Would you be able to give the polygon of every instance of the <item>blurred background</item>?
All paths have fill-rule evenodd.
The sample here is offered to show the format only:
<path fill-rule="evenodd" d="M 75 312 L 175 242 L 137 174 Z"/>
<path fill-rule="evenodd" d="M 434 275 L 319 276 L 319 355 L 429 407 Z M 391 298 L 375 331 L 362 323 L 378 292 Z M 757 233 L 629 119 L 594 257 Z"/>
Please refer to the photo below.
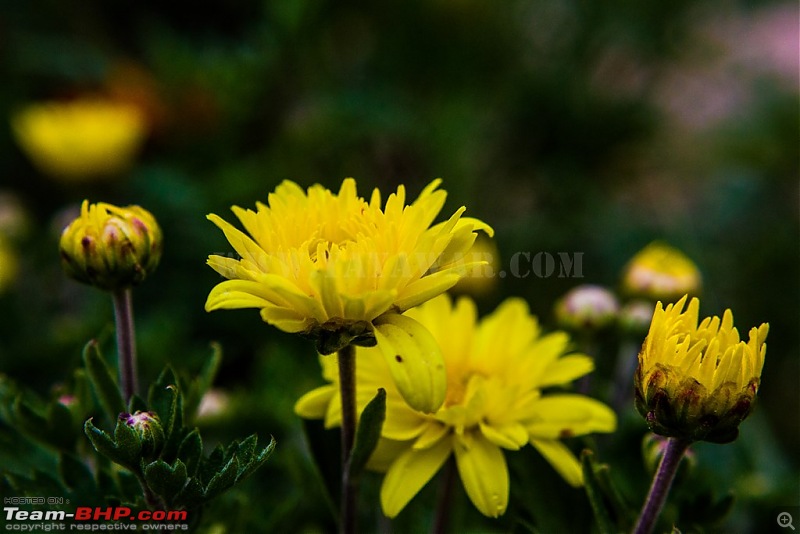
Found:
<path fill-rule="evenodd" d="M 364 197 L 376 186 L 386 194 L 403 182 L 412 198 L 433 178 L 442 177 L 449 196 L 442 217 L 461 207 L 495 227 L 499 273 L 520 253 L 580 254 L 583 276 L 496 276 L 472 288 L 484 313 L 512 294 L 523 297 L 548 328 L 554 328 L 553 305 L 573 286 L 592 282 L 617 290 L 627 260 L 655 238 L 682 249 L 702 272 L 701 315 L 720 315 L 729 306 L 742 333 L 765 321 L 771 325 L 759 404 L 736 443 L 726 446 L 699 444 L 692 491 L 736 496 L 733 512 L 719 523 L 697 522 L 697 531 L 754 532 L 774 527 L 774 507 L 800 504 L 800 338 L 800 287 L 798 5 L 780 1 L 681 0 L 669 3 L 556 1 L 407 0 L 400 2 L 217 0 L 206 2 L 3 1 L 0 14 L 0 373 L 49 399 L 80 362 L 81 348 L 94 337 L 113 355 L 113 312 L 108 295 L 67 279 L 58 266 L 58 236 L 83 199 L 141 205 L 158 217 L 166 239 L 161 268 L 134 293 L 142 383 L 152 382 L 166 362 L 191 374 L 209 357 L 211 341 L 220 342 L 225 356 L 215 390 L 197 421 L 210 444 L 255 432 L 278 440 L 275 456 L 240 491 L 226 495 L 209 510 L 203 528 L 211 532 L 328 531 L 334 523 L 292 404 L 301 394 L 322 383 L 312 345 L 262 323 L 256 310 L 205 313 L 205 296 L 221 278 L 203 263 L 209 254 L 232 251 L 221 233 L 204 216 L 213 212 L 231 220 L 230 205 L 253 206 L 285 179 L 337 189 L 344 177 L 354 176 Z M 512 468 L 511 508 L 501 521 L 482 520 L 461 494 L 454 528 L 476 525 L 478 531 L 562 532 L 587 530 L 589 514 L 584 493 L 569 488 L 529 449 L 508 455 Z M 638 508 L 651 477 L 639 453 L 646 426 L 628 403 L 620 409 L 621 431 L 600 443 L 600 460 L 608 463 L 625 496 Z M 88 101 L 110 102 L 136 115 L 128 124 L 112 111 L 93 122 L 78 117 L 60 126 L 51 105 Z M 598 375 L 611 381 L 619 338 L 612 331 L 596 345 Z M 430 524 L 430 507 L 421 496 L 394 523 L 398 533 Z M 0 470 L 15 470 L 13 459 L 5 458 Z"/>

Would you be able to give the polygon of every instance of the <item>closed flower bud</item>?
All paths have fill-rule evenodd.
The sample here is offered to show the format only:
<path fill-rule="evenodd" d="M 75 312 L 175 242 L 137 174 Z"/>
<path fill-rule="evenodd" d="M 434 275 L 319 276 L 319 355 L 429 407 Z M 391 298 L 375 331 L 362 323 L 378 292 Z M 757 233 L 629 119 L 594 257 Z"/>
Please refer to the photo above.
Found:
<path fill-rule="evenodd" d="M 142 450 L 142 457 L 146 460 L 151 460 L 157 458 L 164 444 L 165 436 L 157 413 L 146 411 L 137 411 L 133 414 L 125 413 L 121 413 L 119 419 L 127 425 L 135 430 L 141 442 Z"/>
<path fill-rule="evenodd" d="M 726 443 L 737 438 L 739 425 L 749 414 L 755 401 L 766 350 L 765 340 L 768 332 L 768 323 L 750 330 L 748 342 L 741 341 L 730 310 L 726 310 L 721 321 L 718 317 L 706 318 L 698 324 L 699 300 L 693 298 L 684 312 L 687 296 L 664 308 L 659 301 L 654 313 L 649 332 L 639 356 L 639 365 L 634 378 L 636 408 L 646 420 L 651 430 L 659 435 L 687 440 Z"/>
<path fill-rule="evenodd" d="M 555 310 L 556 318 L 559 326 L 573 331 L 584 330 L 595 330 L 604 328 L 612 324 L 616 319 L 619 309 L 619 304 L 614 294 L 605 288 L 594 285 L 581 285 L 569 291 L 556 303 Z"/>
<path fill-rule="evenodd" d="M 149 212 L 138 206 L 119 207 L 104 203 L 90 204 L 84 200 L 80 216 L 67 226 L 61 235 L 60 246 L 62 265 L 67 274 L 78 281 L 111 291 L 137 285 L 155 270 L 159 262 L 162 249 L 162 234 L 156 220 Z"/>
<path fill-rule="evenodd" d="M 685 294 L 694 295 L 700 292 L 701 286 L 701 276 L 699 270 L 692 260 L 685 256 L 681 251 L 662 242 L 653 242 L 634 256 L 625 268 L 622 281 L 622 289 L 628 295 L 669 302 L 673 302 Z"/>

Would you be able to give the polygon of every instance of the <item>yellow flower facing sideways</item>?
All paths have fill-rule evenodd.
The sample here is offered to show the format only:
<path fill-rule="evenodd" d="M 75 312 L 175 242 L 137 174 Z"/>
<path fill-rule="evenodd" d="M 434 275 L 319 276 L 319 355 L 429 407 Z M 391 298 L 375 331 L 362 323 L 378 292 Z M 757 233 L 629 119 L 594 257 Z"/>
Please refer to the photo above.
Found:
<path fill-rule="evenodd" d="M 437 189 L 440 179 L 429 184 L 414 202 L 407 206 L 403 185 L 382 204 L 380 192 L 374 189 L 369 202 L 357 195 L 355 179 L 345 179 L 337 194 L 317 184 L 305 191 L 292 181 L 283 181 L 268 198 L 268 205 L 258 203 L 256 211 L 232 207 L 249 236 L 214 214 L 207 217 L 222 230 L 240 258 L 209 256 L 208 264 L 227 279 L 212 289 L 206 303 L 206 310 L 245 308 L 259 308 L 263 320 L 286 332 L 299 333 L 314 339 L 320 354 L 331 354 L 349 345 L 374 346 L 376 342 L 389 363 L 390 373 L 403 397 L 418 410 L 435 411 L 444 401 L 445 374 L 440 351 L 422 324 L 400 314 L 450 289 L 474 264 L 466 261 L 479 229 L 491 235 L 493 230 L 479 220 L 462 217 L 465 208 L 458 209 L 447 221 L 432 225 L 445 203 L 446 193 Z M 401 346 L 405 352 L 401 362 L 394 358 Z"/>
<path fill-rule="evenodd" d="M 738 436 L 738 426 L 749 414 L 755 401 L 766 352 L 765 340 L 770 326 L 765 323 L 750 329 L 748 342 L 740 340 L 738 331 L 733 325 L 733 314 L 728 308 L 721 317 L 708 317 L 699 322 L 699 300 L 693 297 L 684 311 L 688 298 L 684 296 L 676 303 L 663 307 L 661 301 L 657 304 L 647 337 L 639 355 L 639 365 L 635 375 L 636 408 L 646 420 L 652 431 L 663 436 L 680 438 L 692 441 L 701 440 L 718 443 L 730 442 Z"/>
<path fill-rule="evenodd" d="M 496 517 L 505 512 L 509 497 L 509 475 L 502 449 L 517 450 L 531 443 L 570 485 L 579 486 L 583 481 L 579 461 L 560 439 L 595 432 L 613 432 L 616 426 L 615 413 L 605 405 L 585 396 L 567 392 L 543 393 L 543 389 L 567 384 L 593 370 L 593 361 L 585 354 L 567 353 L 570 341 L 564 331 L 544 335 L 522 299 L 508 299 L 489 315 L 478 322 L 475 303 L 464 296 L 454 304 L 446 294 L 406 313 L 430 331 L 443 352 L 447 376 L 447 394 L 443 406 L 433 414 L 422 413 L 409 406 L 391 383 L 386 360 L 369 355 L 377 349 L 358 349 L 357 402 L 360 412 L 381 386 L 387 390 L 387 409 L 381 442 L 369 463 L 372 468 L 386 471 L 380 495 L 383 512 L 390 517 L 396 516 L 453 454 L 465 491 L 473 503 L 485 516 Z M 321 358 L 324 378 L 331 382 L 304 395 L 296 404 L 295 411 L 305 418 L 324 418 L 327 428 L 340 425 L 341 416 L 336 363 L 330 358 Z"/>
<path fill-rule="evenodd" d="M 77 181 L 112 176 L 127 169 L 130 165 L 146 134 L 146 126 L 140 112 L 131 105 L 102 99 L 86 98 L 70 102 L 52 102 L 27 106 L 14 115 L 11 121 L 14 133 L 20 145 L 39 169 L 47 175 L 71 181 Z"/>

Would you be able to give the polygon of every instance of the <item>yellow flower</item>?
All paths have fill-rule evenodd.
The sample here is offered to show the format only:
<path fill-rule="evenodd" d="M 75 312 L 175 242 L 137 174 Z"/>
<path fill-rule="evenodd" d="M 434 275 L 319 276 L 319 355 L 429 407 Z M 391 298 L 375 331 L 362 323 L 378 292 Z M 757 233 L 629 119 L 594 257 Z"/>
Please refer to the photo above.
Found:
<path fill-rule="evenodd" d="M 452 292 L 480 297 L 490 294 L 496 289 L 498 280 L 498 273 L 501 263 L 498 249 L 495 241 L 487 237 L 479 236 L 470 252 L 470 256 L 476 263 L 453 288 Z"/>
<path fill-rule="evenodd" d="M 89 204 L 88 200 L 83 201 L 80 215 L 65 228 L 60 239 L 60 250 L 62 266 L 67 274 L 76 280 L 107 290 L 114 290 L 137 285 L 156 269 L 160 259 L 163 243 L 161 230 L 152 214 L 139 206 L 118 207 L 105 203 Z"/>
<path fill-rule="evenodd" d="M 724 312 L 722 320 L 715 316 L 706 318 L 698 325 L 699 300 L 695 298 L 690 301 L 687 310 L 683 311 L 688 297 L 684 296 L 676 303 L 663 308 L 660 301 L 656 307 L 648 334 L 639 356 L 639 366 L 635 374 L 636 406 L 654 433 L 669 437 L 724 443 L 734 440 L 738 435 L 738 425 L 749 415 L 757 393 L 766 351 L 765 341 L 769 328 L 767 323 L 750 329 L 748 342 L 741 341 L 729 309 Z"/>
<path fill-rule="evenodd" d="M 216 215 L 207 217 L 221 229 L 240 257 L 209 256 L 208 264 L 227 279 L 212 289 L 206 303 L 206 310 L 245 308 L 259 308 L 263 320 L 286 332 L 303 334 L 315 340 L 319 353 L 330 354 L 350 345 L 380 346 L 385 357 L 391 361 L 392 376 L 406 400 L 420 410 L 435 411 L 444 400 L 445 376 L 438 348 L 422 325 L 399 314 L 451 288 L 473 264 L 465 260 L 479 229 L 491 234 L 493 230 L 479 220 L 461 217 L 466 208 L 459 208 L 447 221 L 431 226 L 444 204 L 446 193 L 437 189 L 440 180 L 432 181 L 412 204 L 405 206 L 405 188 L 401 185 L 382 209 L 380 191 L 374 189 L 369 203 L 357 195 L 355 180 L 345 179 L 337 195 L 317 184 L 304 191 L 295 183 L 284 180 L 268 198 L 269 205 L 258 203 L 256 211 L 232 208 L 250 237 Z M 402 362 L 394 360 L 400 345 L 407 349 Z"/>
<path fill-rule="evenodd" d="M 630 295 L 671 302 L 686 294 L 697 294 L 701 288 L 701 275 L 696 265 L 685 255 L 679 250 L 664 243 L 656 241 L 651 243 L 633 257 L 625 268 L 622 284 L 625 291 Z"/>
<path fill-rule="evenodd" d="M 105 100 L 87 98 L 70 102 L 53 102 L 28 106 L 14 115 L 11 120 L 13 130 L 18 141 L 35 165 L 44 173 L 54 177 L 74 181 L 110 176 L 125 170 L 130 164 L 145 135 L 145 124 L 140 112 L 134 106 Z"/>
<path fill-rule="evenodd" d="M 453 454 L 468 497 L 484 515 L 495 517 L 505 513 L 509 495 L 509 475 L 502 449 L 517 450 L 529 443 L 538 450 L 569 484 L 577 486 L 583 482 L 579 461 L 560 439 L 595 432 L 612 432 L 616 426 L 616 415 L 604 404 L 584 396 L 567 392 L 543 393 L 543 389 L 564 385 L 593 370 L 593 362 L 587 355 L 574 353 L 566 354 L 570 341 L 564 332 L 543 335 L 536 319 L 530 315 L 527 305 L 521 299 L 508 299 L 490 315 L 478 322 L 475 303 L 464 296 L 453 305 L 448 296 L 442 295 L 406 313 L 428 328 L 442 348 L 447 372 L 447 395 L 443 406 L 433 414 L 420 413 L 406 404 L 391 383 L 386 361 L 369 355 L 374 349 L 358 349 L 357 402 L 360 411 L 382 386 L 387 390 L 387 409 L 381 443 L 371 459 L 371 466 L 386 471 L 380 495 L 383 512 L 390 517 L 396 516 Z M 322 357 L 323 376 L 332 383 L 311 391 L 298 400 L 295 410 L 301 417 L 324 418 L 327 427 L 339 426 L 341 419 L 336 363 Z"/>
<path fill-rule="evenodd" d="M 4 235 L 0 232 L 0 294 L 2 294 L 7 288 L 11 286 L 16 279 L 19 268 L 17 255 Z"/>

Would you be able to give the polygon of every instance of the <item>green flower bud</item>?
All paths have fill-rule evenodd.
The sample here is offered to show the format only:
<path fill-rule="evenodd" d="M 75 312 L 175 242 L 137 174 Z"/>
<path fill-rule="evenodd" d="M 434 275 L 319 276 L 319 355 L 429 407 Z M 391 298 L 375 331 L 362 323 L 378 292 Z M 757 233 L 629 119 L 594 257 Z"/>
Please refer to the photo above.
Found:
<path fill-rule="evenodd" d="M 726 310 L 721 321 L 718 317 L 707 318 L 698 324 L 699 301 L 693 298 L 685 312 L 686 296 L 675 303 L 663 308 L 659 301 L 654 313 L 649 332 L 639 356 L 639 365 L 634 378 L 636 407 L 652 431 L 660 435 L 694 441 L 702 440 L 717 443 L 727 443 L 737 438 L 739 425 L 749 414 L 755 401 L 766 350 L 765 341 L 769 328 L 766 323 L 750 330 L 748 342 L 740 341 L 730 310 Z"/>
<path fill-rule="evenodd" d="M 124 413 L 120 414 L 119 419 L 136 431 L 141 441 L 142 448 L 141 451 L 142 455 L 145 460 L 152 460 L 158 457 L 164 444 L 165 436 L 158 415 L 153 412 L 136 411 L 134 414 Z"/>
<path fill-rule="evenodd" d="M 565 294 L 556 304 L 555 309 L 556 319 L 560 327 L 574 331 L 602 329 L 612 324 L 616 319 L 619 309 L 618 301 L 612 292 L 600 286 L 586 284 L 576 287 Z"/>
<path fill-rule="evenodd" d="M 119 207 L 104 203 L 91 204 L 84 200 L 81 209 L 81 214 L 63 230 L 60 242 L 62 265 L 67 274 L 78 281 L 111 291 L 137 285 L 155 270 L 159 262 L 162 249 L 162 236 L 160 228 L 151 213 L 138 206 Z"/>

